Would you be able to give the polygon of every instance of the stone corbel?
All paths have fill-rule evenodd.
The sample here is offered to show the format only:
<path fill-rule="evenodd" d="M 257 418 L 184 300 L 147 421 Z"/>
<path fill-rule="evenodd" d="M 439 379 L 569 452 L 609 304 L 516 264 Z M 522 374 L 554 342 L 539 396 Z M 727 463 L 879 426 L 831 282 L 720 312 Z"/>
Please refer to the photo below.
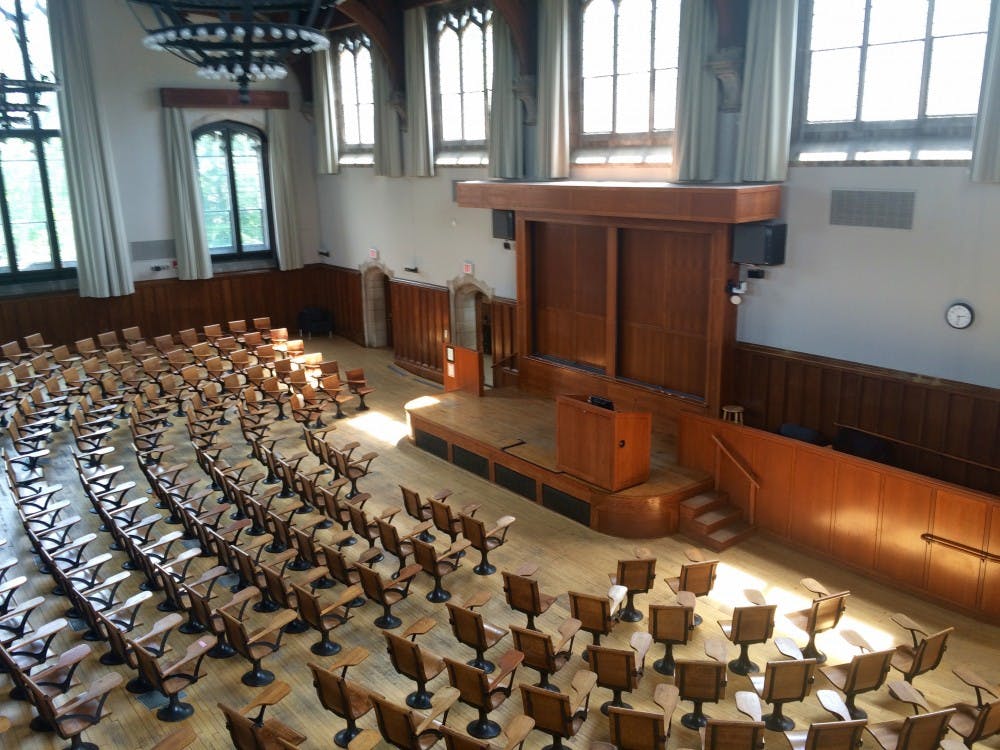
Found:
<path fill-rule="evenodd" d="M 524 108 L 524 125 L 535 125 L 537 121 L 537 81 L 535 75 L 520 75 L 515 78 L 513 89 L 515 95 L 522 104 Z"/>
<path fill-rule="evenodd" d="M 399 120 L 401 129 L 406 132 L 408 125 L 408 119 L 406 101 L 406 95 L 404 91 L 397 89 L 391 93 L 389 100 L 389 105 L 395 112 Z"/>

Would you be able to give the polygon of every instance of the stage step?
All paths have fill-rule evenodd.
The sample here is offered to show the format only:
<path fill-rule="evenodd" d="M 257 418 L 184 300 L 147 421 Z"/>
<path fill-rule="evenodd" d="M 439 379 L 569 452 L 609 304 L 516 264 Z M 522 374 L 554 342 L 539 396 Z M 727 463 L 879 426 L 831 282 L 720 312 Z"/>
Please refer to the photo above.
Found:
<path fill-rule="evenodd" d="M 728 504 L 728 495 L 722 491 L 712 490 L 685 499 L 680 503 L 679 510 L 679 517 L 682 522 L 686 520 L 691 520 L 704 513 L 724 506 Z"/>
<path fill-rule="evenodd" d="M 725 492 L 709 491 L 682 501 L 680 505 L 679 524 L 681 532 L 714 551 L 721 551 L 735 545 L 754 534 L 754 528 L 743 520 L 741 511 L 730 503 Z"/>

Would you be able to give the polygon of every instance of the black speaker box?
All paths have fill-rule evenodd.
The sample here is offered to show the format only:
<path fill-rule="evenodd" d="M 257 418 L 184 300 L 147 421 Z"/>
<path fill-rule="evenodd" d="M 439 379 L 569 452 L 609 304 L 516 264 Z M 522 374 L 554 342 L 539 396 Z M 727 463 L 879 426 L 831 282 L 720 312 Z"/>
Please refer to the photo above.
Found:
<path fill-rule="evenodd" d="M 492 234 L 495 239 L 511 240 L 515 239 L 514 211 L 508 210 L 500 210 L 494 209 L 492 212 Z"/>
<path fill-rule="evenodd" d="M 780 265 L 784 263 L 787 228 L 786 223 L 770 222 L 757 222 L 759 223 L 739 224 L 733 227 L 732 259 L 734 263 L 761 265 Z"/>

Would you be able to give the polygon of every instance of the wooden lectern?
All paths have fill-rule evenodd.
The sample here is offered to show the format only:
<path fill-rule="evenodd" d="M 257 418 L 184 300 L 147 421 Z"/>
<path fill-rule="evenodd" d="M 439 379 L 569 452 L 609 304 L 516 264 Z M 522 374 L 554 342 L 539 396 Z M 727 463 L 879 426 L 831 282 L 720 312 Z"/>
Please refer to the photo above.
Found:
<path fill-rule="evenodd" d="M 608 409 L 589 403 L 586 395 L 560 395 L 557 399 L 557 465 L 558 469 L 606 490 L 617 491 L 644 482 L 648 479 L 651 444 L 651 415 L 647 412 L 625 412 Z"/>

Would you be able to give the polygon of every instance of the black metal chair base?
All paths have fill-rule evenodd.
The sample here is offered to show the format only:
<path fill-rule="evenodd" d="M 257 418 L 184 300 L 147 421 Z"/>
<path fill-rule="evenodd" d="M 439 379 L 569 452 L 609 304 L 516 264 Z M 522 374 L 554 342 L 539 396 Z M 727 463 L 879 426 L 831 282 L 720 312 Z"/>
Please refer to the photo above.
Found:
<path fill-rule="evenodd" d="M 137 695 L 141 695 L 153 691 L 154 689 L 153 685 L 147 680 L 141 676 L 137 676 L 126 683 L 126 690 L 130 693 Z"/>
<path fill-rule="evenodd" d="M 643 613 L 633 607 L 627 607 L 620 613 L 620 620 L 628 622 L 640 622 L 643 618 Z"/>
<path fill-rule="evenodd" d="M 107 666 L 116 666 L 125 663 L 125 660 L 120 656 L 112 651 L 108 651 L 99 658 L 100 663 Z"/>
<path fill-rule="evenodd" d="M 703 619 L 700 615 L 696 614 L 695 614 L 693 619 L 693 623 L 695 627 L 699 626 L 703 623 Z"/>
<path fill-rule="evenodd" d="M 236 655 L 235 649 L 227 643 L 217 642 L 215 646 L 206 653 L 210 658 L 217 659 L 227 659 Z"/>
<path fill-rule="evenodd" d="M 500 725 L 493 721 L 486 719 L 478 719 L 467 724 L 467 733 L 473 737 L 483 740 L 488 740 L 498 736 L 501 730 Z"/>
<path fill-rule="evenodd" d="M 338 543 L 337 547 L 347 547 L 352 546 L 358 542 L 357 537 L 351 536 Z"/>
<path fill-rule="evenodd" d="M 811 640 L 802 650 L 803 658 L 811 658 L 815 659 L 817 664 L 822 664 L 826 662 L 827 658 L 826 654 L 818 650 L 813 642 Z"/>
<path fill-rule="evenodd" d="M 477 657 L 478 658 L 466 662 L 466 664 L 481 670 L 488 674 L 492 673 L 495 669 L 495 665 L 493 662 Z"/>
<path fill-rule="evenodd" d="M 600 706 L 601 714 L 608 715 L 608 708 L 612 706 L 627 709 L 633 709 L 632 705 L 625 703 L 618 697 L 606 702 Z"/>
<path fill-rule="evenodd" d="M 301 619 L 297 618 L 281 628 L 282 632 L 290 634 L 299 634 L 309 630 L 309 625 Z"/>
<path fill-rule="evenodd" d="M 664 658 L 656 661 L 652 664 L 655 671 L 661 674 L 671 676 L 674 674 L 675 668 L 675 663 L 673 659 Z"/>
<path fill-rule="evenodd" d="M 866 711 L 854 705 L 852 700 L 845 703 L 845 704 L 852 719 L 867 719 L 868 715 Z"/>
<path fill-rule="evenodd" d="M 362 730 L 355 726 L 346 728 L 336 733 L 334 737 L 334 742 L 338 747 L 347 748 L 351 741 L 360 734 Z"/>
<path fill-rule="evenodd" d="M 253 687 L 262 687 L 272 683 L 275 678 L 274 673 L 263 669 L 259 666 L 256 666 L 242 676 L 241 681 L 246 685 Z"/>
<path fill-rule="evenodd" d="M 199 634 L 205 632 L 205 627 L 196 621 L 192 620 L 188 620 L 177 629 L 184 634 Z"/>
<path fill-rule="evenodd" d="M 190 704 L 180 702 L 175 694 L 168 705 L 160 709 L 156 714 L 158 719 L 165 722 L 175 722 L 182 721 L 194 714 L 194 708 Z"/>
<path fill-rule="evenodd" d="M 436 585 L 434 589 L 427 594 L 425 598 L 432 603 L 442 603 L 451 599 L 451 593 L 437 585 Z"/>
<path fill-rule="evenodd" d="M 367 599 L 363 596 L 359 596 L 349 602 L 346 606 L 349 608 L 357 608 L 363 606 L 367 603 Z"/>
<path fill-rule="evenodd" d="M 436 537 L 425 530 L 426 531 L 421 532 L 417 537 L 419 540 L 427 543 L 431 543 L 435 541 Z"/>
<path fill-rule="evenodd" d="M 332 587 L 335 585 L 335 581 L 326 576 L 324 576 L 311 583 L 312 588 L 317 589 L 327 589 Z"/>
<path fill-rule="evenodd" d="M 489 563 L 483 562 L 473 568 L 473 571 L 476 575 L 485 576 L 493 575 L 496 571 L 496 567 Z"/>
<path fill-rule="evenodd" d="M 40 717 L 36 716 L 29 722 L 29 726 L 33 731 L 46 733 L 54 731 L 53 726 L 48 722 L 44 720 Z"/>
<path fill-rule="evenodd" d="M 377 627 L 382 629 L 389 630 L 399 627 L 402 623 L 401 619 L 391 614 L 385 614 L 375 620 L 373 624 Z"/>
<path fill-rule="evenodd" d="M 409 694 L 405 699 L 406 705 L 411 708 L 424 710 L 431 708 L 431 700 L 433 693 L 421 688 Z"/>
<path fill-rule="evenodd" d="M 696 731 L 707 724 L 708 718 L 705 714 L 698 711 L 689 713 L 681 717 L 681 722 L 683 726 Z"/>
<path fill-rule="evenodd" d="M 792 730 L 796 725 L 793 720 L 784 716 L 778 711 L 762 716 L 766 728 L 773 731 L 783 732 Z"/>
<path fill-rule="evenodd" d="M 728 663 L 728 667 L 733 673 L 745 676 L 750 674 L 754 674 L 760 671 L 760 666 L 746 658 L 742 654 L 739 659 L 733 660 Z"/>
<path fill-rule="evenodd" d="M 340 652 L 342 648 L 340 644 L 324 638 L 324 639 L 315 644 L 312 645 L 310 649 L 313 654 L 324 656 L 329 656 L 334 655 Z"/>

